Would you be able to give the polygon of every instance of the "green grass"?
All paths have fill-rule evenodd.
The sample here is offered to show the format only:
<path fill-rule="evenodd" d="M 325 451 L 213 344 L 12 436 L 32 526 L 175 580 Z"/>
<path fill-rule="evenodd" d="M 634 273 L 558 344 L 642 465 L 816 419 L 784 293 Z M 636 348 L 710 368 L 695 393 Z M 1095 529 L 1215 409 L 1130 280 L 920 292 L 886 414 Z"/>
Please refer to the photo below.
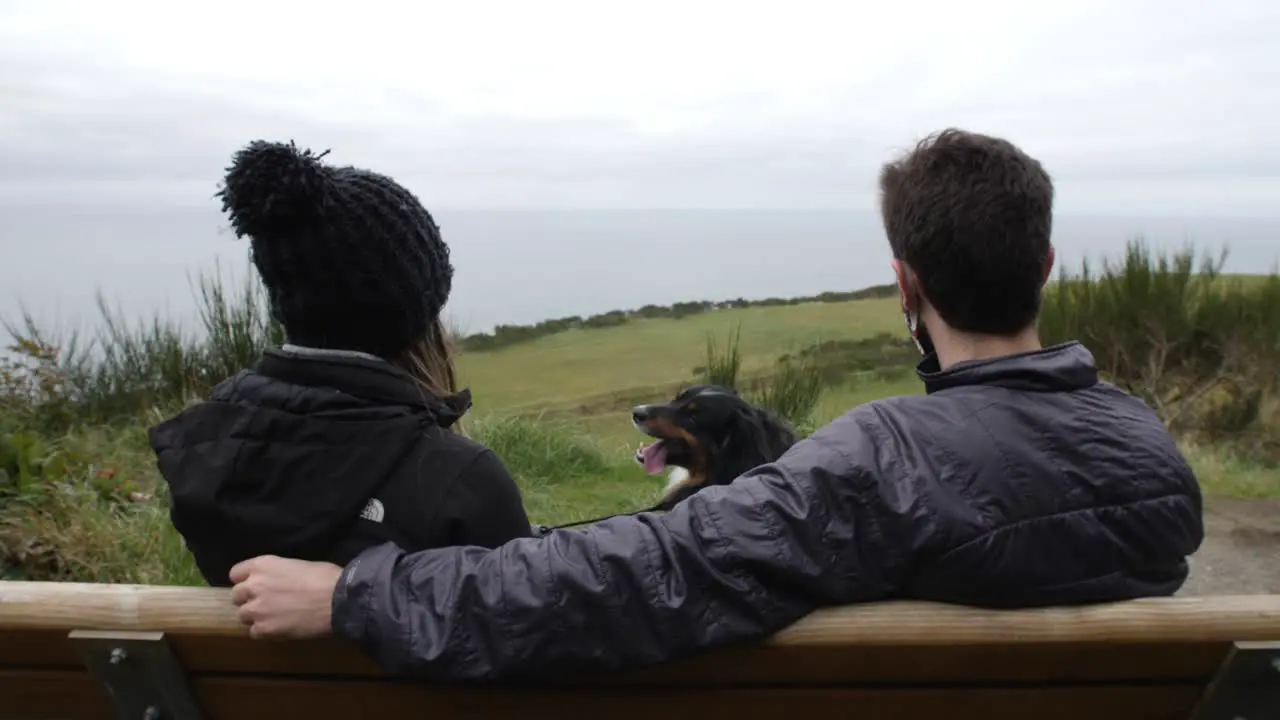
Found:
<path fill-rule="evenodd" d="M 1185 443 L 1183 450 L 1194 470 L 1205 495 L 1245 499 L 1280 499 L 1280 467 L 1244 460 L 1236 453 L 1208 445 L 1197 445 Z"/>
<path fill-rule="evenodd" d="M 901 330 L 902 320 L 896 299 L 833 303 L 811 303 L 793 306 L 745 308 L 706 313 L 681 319 L 634 320 L 617 327 L 568 331 L 492 352 L 467 353 L 461 363 L 462 378 L 473 387 L 478 411 L 510 413 L 565 410 L 608 396 L 690 381 L 694 369 L 705 362 L 705 342 L 708 332 L 724 337 L 735 324 L 740 324 L 744 374 L 762 370 L 772 364 L 777 355 L 817 339 L 852 339 Z"/>
<path fill-rule="evenodd" d="M 727 309 L 672 319 L 633 319 L 614 327 L 570 330 L 493 350 L 463 354 L 459 367 L 477 402 L 466 423 L 474 437 L 497 451 L 518 481 L 532 521 L 553 525 L 642 508 L 656 500 L 665 478 L 646 475 L 630 458 L 643 437 L 630 425 L 629 408 L 636 403 L 668 397 L 680 386 L 694 382 L 707 359 L 708 335 L 721 344 L 738 328 L 742 379 L 776 371 L 778 358 L 821 342 L 834 342 L 825 360 L 871 362 L 875 369 L 837 373 L 822 393 L 809 421 L 820 426 L 864 402 L 923 391 L 901 350 L 880 338 L 850 349 L 848 343 L 888 333 L 892 339 L 906 337 L 896 298 Z M 115 396 L 106 394 L 122 378 L 178 378 L 186 394 L 257 352 L 252 348 L 273 332 L 259 321 L 229 313 L 211 315 L 209 325 L 234 330 L 208 348 L 182 340 L 165 328 L 144 327 L 128 352 L 120 352 L 89 389 L 130 410 L 108 425 L 81 427 L 45 423 L 38 427 L 0 414 L 0 491 L 4 491 L 4 467 L 18 467 L 36 489 L 6 498 L 0 510 L 0 578 L 21 576 L 83 581 L 200 584 L 200 578 L 167 519 L 167 501 L 144 430 L 163 414 L 151 400 L 169 391 L 163 383 L 147 393 Z M 1249 498 L 1280 497 L 1280 469 L 1250 460 L 1216 442 L 1184 446 L 1207 494 Z M 1266 278 L 1223 277 L 1216 282 L 1260 286 Z M 164 360 L 183 367 L 166 375 Z"/>
<path fill-rule="evenodd" d="M 493 351 L 464 354 L 460 369 L 478 398 L 468 426 L 471 433 L 499 454 L 517 479 L 532 521 L 556 525 L 641 508 L 654 503 L 666 478 L 645 474 L 630 458 L 641 437 L 630 424 L 627 396 L 665 396 L 670 389 L 693 380 L 695 368 L 704 365 L 708 332 L 723 340 L 739 323 L 744 374 L 766 371 L 779 355 L 818 340 L 851 339 L 899 330 L 900 317 L 893 302 L 872 300 L 727 310 L 679 319 L 636 320 L 620 327 L 571 331 Z M 41 577 L 89 581 L 200 584 L 200 578 L 167 519 L 167 501 L 144 430 L 161 415 L 156 411 L 108 426 L 73 430 L 36 450 L 47 476 L 39 494 L 16 502 L 0 515 L 0 555 Z M 858 402 L 890 394 L 919 391 L 910 377 L 896 384 L 856 383 L 829 388 L 818 404 L 820 420 L 829 420 Z M 0 567 L 0 578 L 16 569 Z"/>
<path fill-rule="evenodd" d="M 518 480 L 528 513 L 534 522 L 552 525 L 637 509 L 650 505 L 661 488 L 662 479 L 650 477 L 622 453 L 608 447 L 573 425 L 556 421 L 533 421 L 511 418 L 494 419 L 474 423 L 473 436 L 496 452 Z"/>
<path fill-rule="evenodd" d="M 145 426 L 141 420 L 137 424 L 72 433 L 55 444 L 70 457 L 60 479 L 47 485 L 38 496 L 6 506 L 0 524 L 0 579 L 27 576 L 93 582 L 157 583 L 195 585 L 204 584 L 167 518 L 167 501 L 143 433 Z M 585 434 L 580 426 L 560 421 L 541 423 L 509 418 L 473 421 L 473 434 L 500 454 L 517 479 L 532 521 L 549 524 L 571 522 L 645 507 L 655 500 L 665 479 L 646 475 L 629 457 L 638 435 L 621 416 L 614 428 L 603 428 L 614 442 Z M 1207 495 L 1252 498 L 1280 497 L 1280 471 L 1242 461 L 1229 453 L 1212 447 L 1187 447 L 1187 452 Z M 824 421 L 847 410 L 851 405 L 888 394 L 919 392 L 918 383 L 910 378 L 899 383 L 833 391 L 820 409 Z M 3 565 L 5 556 L 21 561 L 28 571 L 25 575 Z M 113 478 L 109 488 L 91 480 L 105 474 Z"/>
<path fill-rule="evenodd" d="M 629 408 L 638 403 L 667 397 L 696 378 L 694 370 L 705 364 L 708 333 L 722 343 L 735 328 L 740 328 L 739 347 L 743 357 L 742 374 L 750 375 L 768 371 L 778 356 L 820 340 L 854 340 L 886 332 L 901 333 L 901 314 L 896 300 L 872 300 L 723 310 L 676 319 L 634 320 L 616 327 L 567 331 L 494 351 L 466 353 L 460 360 L 460 374 L 473 390 L 477 417 L 502 417 L 517 415 L 562 420 L 570 427 L 590 435 L 609 453 L 628 453 L 641 439 L 631 425 Z M 826 421 L 845 411 L 836 407 L 847 398 L 867 399 L 914 391 L 918 383 L 896 383 L 886 386 L 873 384 L 827 392 L 819 403 Z"/>

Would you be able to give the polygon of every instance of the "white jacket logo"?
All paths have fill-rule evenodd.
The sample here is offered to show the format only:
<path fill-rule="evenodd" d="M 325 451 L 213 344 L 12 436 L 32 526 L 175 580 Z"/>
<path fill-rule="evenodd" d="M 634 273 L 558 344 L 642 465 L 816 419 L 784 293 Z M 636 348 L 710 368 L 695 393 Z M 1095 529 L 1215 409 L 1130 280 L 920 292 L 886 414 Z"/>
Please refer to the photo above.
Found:
<path fill-rule="evenodd" d="M 377 498 L 371 498 L 362 511 L 360 517 L 370 521 L 379 523 L 383 522 L 385 512 L 383 504 Z"/>

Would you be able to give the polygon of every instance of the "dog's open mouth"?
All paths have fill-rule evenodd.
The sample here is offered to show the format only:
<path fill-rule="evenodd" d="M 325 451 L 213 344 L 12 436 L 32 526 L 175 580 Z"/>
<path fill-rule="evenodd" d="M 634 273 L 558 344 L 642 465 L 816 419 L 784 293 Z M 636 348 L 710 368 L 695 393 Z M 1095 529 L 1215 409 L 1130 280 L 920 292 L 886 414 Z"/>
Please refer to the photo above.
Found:
<path fill-rule="evenodd" d="M 656 474 L 661 472 L 667 467 L 667 450 L 664 439 L 638 448 L 635 455 L 636 462 L 642 465 L 645 471 L 650 474 Z"/>

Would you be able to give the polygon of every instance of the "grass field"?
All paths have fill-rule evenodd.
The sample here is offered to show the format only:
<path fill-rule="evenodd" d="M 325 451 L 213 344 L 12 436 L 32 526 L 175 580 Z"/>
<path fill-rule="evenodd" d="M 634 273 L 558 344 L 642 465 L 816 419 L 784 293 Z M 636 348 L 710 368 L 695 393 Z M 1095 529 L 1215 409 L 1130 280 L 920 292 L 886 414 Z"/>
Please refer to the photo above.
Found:
<path fill-rule="evenodd" d="M 708 333 L 723 341 L 738 327 L 744 374 L 767 370 L 778 356 L 819 340 L 854 340 L 886 332 L 900 333 L 901 319 L 894 302 L 864 301 L 732 309 L 675 319 L 636 320 L 623 326 L 570 331 L 492 351 L 465 353 L 459 367 L 477 402 L 465 423 L 471 435 L 496 450 L 518 481 L 532 520 L 554 525 L 652 505 L 666 478 L 646 475 L 630 456 L 643 437 L 631 426 L 628 409 L 638 401 L 663 399 L 695 378 L 695 369 L 705 362 Z M 42 575 L 89 581 L 200 583 L 199 577 L 167 519 L 167 500 L 146 439 L 145 428 L 165 415 L 157 409 L 125 422 L 83 429 L 49 441 L 38 453 L 49 477 L 38 494 L 16 500 L 0 518 L 0 545 Z M 848 383 L 833 387 L 820 401 L 816 413 L 824 422 L 862 401 L 887 395 L 920 391 L 918 382 L 909 380 L 893 384 Z M 0 556 L 0 577 L 6 573 Z"/>
<path fill-rule="evenodd" d="M 810 303 L 791 306 L 730 309 L 677 319 L 636 320 L 618 327 L 572 330 L 496 351 L 464 354 L 459 365 L 463 379 L 474 391 L 476 416 L 521 414 L 568 420 L 610 446 L 629 443 L 632 448 L 639 439 L 630 423 L 627 408 L 639 402 L 668 397 L 678 387 L 695 379 L 695 370 L 705 362 L 708 334 L 722 342 L 738 327 L 744 375 L 765 370 L 781 355 L 820 340 L 854 340 L 886 332 L 902 332 L 902 319 L 897 301 L 880 299 L 838 303 Z M 846 402 L 911 391 L 919 383 L 907 383 L 894 387 L 843 388 L 821 402 L 825 421 L 844 411 Z"/>
<path fill-rule="evenodd" d="M 856 340 L 885 332 L 906 334 L 897 300 L 882 299 L 837 303 L 812 303 L 790 306 L 725 310 L 687 318 L 634 321 L 619 327 L 570 331 L 492 352 L 466 354 L 460 368 L 476 397 L 475 415 L 481 439 L 491 436 L 485 420 L 523 413 L 537 417 L 551 431 L 562 427 L 568 432 L 553 435 L 574 435 L 612 461 L 590 477 L 577 475 L 558 483 L 524 459 L 503 454 L 518 474 L 524 467 L 525 489 L 531 513 L 543 522 L 560 522 L 631 509 L 653 500 L 664 479 L 647 477 L 629 458 L 643 438 L 631 425 L 628 408 L 636 402 L 664 397 L 681 384 L 695 381 L 694 369 L 704 363 L 707 333 L 723 339 L 739 326 L 744 372 L 764 370 L 778 355 L 817 340 Z M 1239 497 L 1273 497 L 1280 493 L 1280 471 L 1245 463 L 1216 448 L 1186 448 L 1207 492 Z M 892 381 L 851 381 L 827 389 L 818 404 L 813 421 L 823 424 L 862 403 L 885 397 L 919 393 L 924 388 L 912 372 Z M 497 440 L 514 452 L 522 443 L 503 443 L 500 431 Z"/>
<path fill-rule="evenodd" d="M 810 303 L 801 305 L 724 310 L 678 319 L 634 320 L 618 327 L 572 330 L 493 352 L 467 354 L 462 361 L 464 380 L 478 390 L 477 407 L 505 412 L 555 409 L 580 404 L 611 393 L 682 382 L 692 377 L 694 368 L 705 361 L 705 343 L 708 332 L 724 337 L 736 325 L 740 325 L 745 370 L 760 369 L 781 353 L 817 339 L 853 339 L 902 329 L 902 319 L 896 300 L 871 300 L 842 303 Z"/>
<path fill-rule="evenodd" d="M 629 458 L 644 438 L 632 426 L 629 409 L 636 403 L 669 398 L 679 386 L 696 381 L 695 370 L 705 363 L 708 334 L 722 342 L 738 328 L 744 375 L 767 370 L 779 355 L 821 340 L 855 340 L 887 332 L 903 332 L 898 302 L 879 300 L 730 309 L 677 319 L 636 320 L 622 326 L 568 331 L 499 350 L 464 354 L 459 371 L 475 395 L 472 424 L 478 437 L 494 447 L 520 477 L 530 513 L 540 522 L 557 523 L 638 508 L 652 503 L 666 478 L 648 476 Z M 896 382 L 848 382 L 829 389 L 819 402 L 814 419 L 823 424 L 859 403 L 882 397 L 923 391 L 914 375 Z M 568 439 L 605 459 L 605 463 L 563 479 L 552 477 L 563 464 L 550 458 L 571 452 L 560 446 Z M 514 431 L 529 435 L 537 425 L 549 430 L 540 443 L 507 436 Z M 536 426 L 505 420 L 513 416 L 537 418 Z M 531 446 L 545 449 L 542 461 L 529 457 Z"/>
<path fill-rule="evenodd" d="M 570 330 L 490 351 L 464 353 L 459 370 L 475 395 L 475 406 L 465 422 L 472 435 L 498 452 L 519 482 L 530 516 L 536 523 L 557 524 L 641 508 L 654 502 L 665 479 L 646 475 L 630 456 L 643 437 L 630 424 L 629 409 L 636 403 L 669 398 L 680 386 L 696 381 L 706 359 L 709 334 L 720 345 L 737 329 L 744 376 L 767 373 L 780 357 L 824 341 L 854 342 L 879 336 L 906 337 L 897 301 L 893 298 L 718 310 L 677 319 L 634 319 L 615 327 Z M 164 415 L 154 410 L 120 422 L 72 430 L 63 436 L 38 438 L 40 446 L 30 451 L 38 489 L 0 508 L 0 578 L 32 576 L 86 581 L 197 584 L 201 582 L 167 517 L 167 500 L 146 441 L 145 429 Z M 1274 466 L 1247 461 L 1219 445 L 1184 446 L 1207 495 L 1259 498 L 1280 496 L 1280 473 Z M 902 357 L 900 346 L 886 373 L 861 371 L 845 375 L 825 387 L 808 422 L 818 426 L 862 403 L 889 396 L 919 393 L 923 388 L 909 368 L 914 356 Z M 873 346 L 868 355 L 878 362 L 882 353 Z"/>

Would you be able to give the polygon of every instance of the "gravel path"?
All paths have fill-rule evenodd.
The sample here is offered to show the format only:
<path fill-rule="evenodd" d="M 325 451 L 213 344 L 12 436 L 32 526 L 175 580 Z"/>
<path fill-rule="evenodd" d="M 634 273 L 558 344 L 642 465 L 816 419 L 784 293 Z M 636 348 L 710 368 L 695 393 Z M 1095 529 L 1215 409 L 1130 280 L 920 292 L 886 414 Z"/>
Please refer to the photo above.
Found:
<path fill-rule="evenodd" d="M 1206 500 L 1204 515 L 1206 528 L 1206 538 L 1198 553 L 1191 558 L 1191 575 L 1178 595 L 1271 594 L 1280 594 L 1280 500 L 1235 500 L 1212 498 Z"/>

